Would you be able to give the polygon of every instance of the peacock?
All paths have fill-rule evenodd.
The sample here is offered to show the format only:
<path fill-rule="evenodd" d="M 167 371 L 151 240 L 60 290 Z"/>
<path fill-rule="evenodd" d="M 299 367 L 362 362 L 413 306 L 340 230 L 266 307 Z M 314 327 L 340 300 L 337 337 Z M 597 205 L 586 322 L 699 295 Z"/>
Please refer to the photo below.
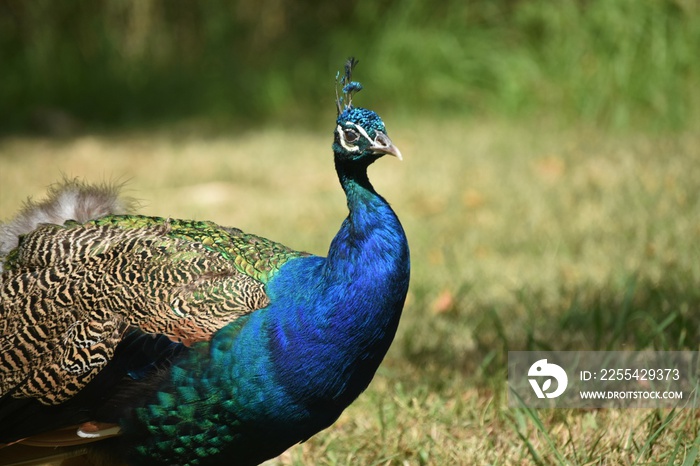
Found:
<path fill-rule="evenodd" d="M 367 387 L 394 339 L 409 285 L 410 261 L 406 235 L 394 211 L 370 184 L 366 169 L 384 154 L 403 158 L 388 136 L 383 120 L 373 111 L 352 105 L 352 97 L 363 87 L 351 77 L 357 60 L 350 58 L 336 77 L 337 116 L 332 147 L 336 172 L 346 196 L 349 213 L 331 243 L 326 258 L 298 251 L 266 238 L 206 221 L 143 216 L 130 213 L 130 201 L 120 198 L 119 188 L 68 181 L 53 189 L 46 202 L 29 202 L 16 218 L 0 228 L 0 464 L 10 463 L 10 452 L 31 446 L 63 446 L 65 451 L 85 453 L 106 463 L 164 465 L 259 464 L 330 426 Z"/>

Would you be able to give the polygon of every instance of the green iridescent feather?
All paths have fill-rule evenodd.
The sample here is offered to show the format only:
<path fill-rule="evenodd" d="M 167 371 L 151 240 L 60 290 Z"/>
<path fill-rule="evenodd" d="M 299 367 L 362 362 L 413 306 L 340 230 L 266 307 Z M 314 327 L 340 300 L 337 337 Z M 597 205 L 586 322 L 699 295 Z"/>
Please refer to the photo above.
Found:
<path fill-rule="evenodd" d="M 199 242 L 209 249 L 217 252 L 232 262 L 239 271 L 265 284 L 279 269 L 286 262 L 292 258 L 306 256 L 306 253 L 293 250 L 283 245 L 256 235 L 245 233 L 239 229 L 223 227 L 208 221 L 181 220 L 133 215 L 103 217 L 89 223 L 102 226 L 110 226 L 125 229 L 143 228 L 150 226 L 167 225 L 169 237 L 176 238 L 191 242 Z"/>

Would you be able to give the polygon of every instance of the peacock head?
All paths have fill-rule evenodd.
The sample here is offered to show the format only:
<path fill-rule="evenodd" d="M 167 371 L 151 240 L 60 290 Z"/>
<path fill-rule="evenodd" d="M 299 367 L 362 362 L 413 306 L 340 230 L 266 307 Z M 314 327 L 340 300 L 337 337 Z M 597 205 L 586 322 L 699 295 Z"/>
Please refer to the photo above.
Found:
<path fill-rule="evenodd" d="M 336 103 L 338 113 L 333 148 L 337 161 L 366 161 L 371 163 L 380 157 L 387 154 L 395 156 L 401 160 L 403 156 L 387 135 L 385 125 L 379 116 L 373 111 L 366 109 L 352 106 L 352 96 L 363 88 L 359 82 L 352 81 L 351 77 L 353 68 L 359 62 L 352 57 L 346 62 L 344 76 L 336 75 L 337 84 L 342 88 L 342 96 L 336 87 Z"/>

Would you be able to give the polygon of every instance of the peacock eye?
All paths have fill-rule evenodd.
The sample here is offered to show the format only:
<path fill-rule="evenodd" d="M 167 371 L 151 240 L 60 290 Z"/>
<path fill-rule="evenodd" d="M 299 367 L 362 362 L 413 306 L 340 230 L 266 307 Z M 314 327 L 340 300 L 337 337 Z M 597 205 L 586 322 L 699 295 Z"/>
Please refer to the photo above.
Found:
<path fill-rule="evenodd" d="M 359 134 L 354 130 L 350 129 L 346 129 L 344 132 L 345 141 L 349 143 L 353 143 L 357 141 L 359 138 Z"/>

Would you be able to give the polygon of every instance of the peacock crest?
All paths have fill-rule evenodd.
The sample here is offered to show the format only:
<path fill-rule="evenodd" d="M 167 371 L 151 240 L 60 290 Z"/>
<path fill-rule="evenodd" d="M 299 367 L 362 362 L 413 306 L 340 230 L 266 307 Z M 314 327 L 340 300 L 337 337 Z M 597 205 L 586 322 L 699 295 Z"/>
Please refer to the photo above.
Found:
<path fill-rule="evenodd" d="M 344 74 L 339 71 L 336 74 L 336 97 L 337 115 L 339 116 L 345 110 L 352 108 L 352 99 L 354 94 L 362 90 L 362 84 L 356 81 L 352 81 L 352 73 L 354 68 L 360 61 L 351 56 L 346 62 L 344 68 Z"/>

